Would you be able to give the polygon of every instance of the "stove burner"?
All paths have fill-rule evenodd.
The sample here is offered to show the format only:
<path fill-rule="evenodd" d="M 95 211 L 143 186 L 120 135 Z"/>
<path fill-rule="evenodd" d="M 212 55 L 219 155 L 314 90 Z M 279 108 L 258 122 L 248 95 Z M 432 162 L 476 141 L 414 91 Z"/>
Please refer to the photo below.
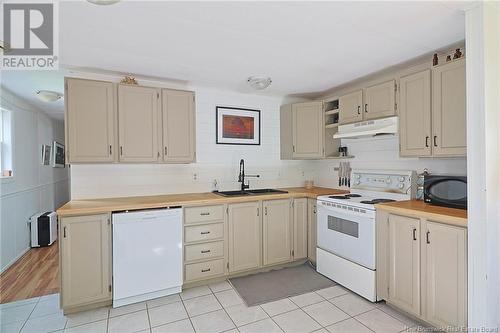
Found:
<path fill-rule="evenodd" d="M 359 194 L 347 194 L 346 196 L 351 198 L 360 197 L 362 196 Z"/>
<path fill-rule="evenodd" d="M 373 199 L 371 200 L 365 200 L 360 202 L 360 203 L 367 204 L 375 204 L 389 202 L 393 202 L 397 200 L 389 199 Z"/>
<path fill-rule="evenodd" d="M 346 195 L 341 195 L 339 196 L 329 196 L 329 198 L 334 199 L 338 199 L 345 200 L 350 199 L 350 197 Z"/>

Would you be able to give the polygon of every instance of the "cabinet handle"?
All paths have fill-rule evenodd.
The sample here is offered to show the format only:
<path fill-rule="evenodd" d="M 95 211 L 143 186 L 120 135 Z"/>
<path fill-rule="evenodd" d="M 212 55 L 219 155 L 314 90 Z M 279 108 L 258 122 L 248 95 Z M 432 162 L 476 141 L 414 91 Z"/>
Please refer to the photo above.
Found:
<path fill-rule="evenodd" d="M 63 229 L 63 238 L 66 238 L 66 226 L 64 226 Z"/>
<path fill-rule="evenodd" d="M 202 273 L 206 272 L 210 272 L 210 268 L 206 269 L 202 269 L 201 271 Z"/>
<path fill-rule="evenodd" d="M 317 208 L 315 204 L 313 207 L 313 213 L 316 214 L 316 210 Z"/>
<path fill-rule="evenodd" d="M 210 214 L 210 212 L 203 212 L 199 214 L 202 216 L 209 216 Z"/>
<path fill-rule="evenodd" d="M 267 214 L 267 207 L 265 207 L 265 214 L 267 217 L 268 212 Z"/>
<path fill-rule="evenodd" d="M 210 250 L 201 250 L 202 255 L 203 254 L 205 253 L 209 253 L 212 251 Z"/>
<path fill-rule="evenodd" d="M 425 139 L 425 147 L 429 147 L 429 136 L 426 136 Z"/>
<path fill-rule="evenodd" d="M 430 238 L 429 240 L 430 231 L 427 231 L 426 236 L 426 243 L 429 244 L 430 244 Z"/>
<path fill-rule="evenodd" d="M 361 108 L 358 104 L 357 112 L 359 116 L 361 113 L 360 112 L 360 108 Z"/>
<path fill-rule="evenodd" d="M 112 145 L 109 145 L 109 155 L 112 155 Z"/>
<path fill-rule="evenodd" d="M 368 108 L 367 110 L 368 105 L 366 102 L 364 109 L 365 109 L 365 113 L 368 113 Z"/>
<path fill-rule="evenodd" d="M 257 208 L 257 216 L 259 216 L 259 208 Z"/>
<path fill-rule="evenodd" d="M 414 227 L 412 232 L 413 234 L 413 240 L 416 241 L 417 240 L 416 235 L 416 233 L 417 229 L 415 228 Z"/>
<path fill-rule="evenodd" d="M 120 156 L 124 155 L 123 154 L 123 148 L 124 147 L 120 146 Z"/>
<path fill-rule="evenodd" d="M 437 137 L 438 136 L 434 135 L 433 139 L 434 145 L 434 147 L 437 147 Z"/>
<path fill-rule="evenodd" d="M 202 235 L 210 234 L 210 231 L 202 231 L 201 234 Z"/>
<path fill-rule="evenodd" d="M 164 150 L 164 155 L 167 155 L 167 148 L 165 145 Z"/>

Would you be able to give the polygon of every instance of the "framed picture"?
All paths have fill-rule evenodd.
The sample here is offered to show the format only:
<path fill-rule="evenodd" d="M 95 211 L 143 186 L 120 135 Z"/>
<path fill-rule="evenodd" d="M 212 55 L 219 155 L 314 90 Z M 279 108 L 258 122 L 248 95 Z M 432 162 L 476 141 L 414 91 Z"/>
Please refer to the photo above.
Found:
<path fill-rule="evenodd" d="M 60 167 L 64 168 L 65 166 L 65 149 L 64 145 L 54 141 L 53 144 L 53 153 L 52 166 L 55 167 Z"/>
<path fill-rule="evenodd" d="M 51 146 L 49 145 L 42 145 L 41 149 L 42 165 L 50 165 L 51 157 Z"/>
<path fill-rule="evenodd" d="M 241 108 L 216 106 L 216 144 L 249 145 L 260 145 L 260 110 L 247 109 Z"/>

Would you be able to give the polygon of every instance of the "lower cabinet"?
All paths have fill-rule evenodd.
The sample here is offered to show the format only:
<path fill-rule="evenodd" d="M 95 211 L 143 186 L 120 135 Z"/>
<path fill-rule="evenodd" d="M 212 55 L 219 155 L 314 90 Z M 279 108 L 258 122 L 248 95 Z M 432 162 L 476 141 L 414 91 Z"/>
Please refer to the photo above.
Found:
<path fill-rule="evenodd" d="M 261 267 L 261 254 L 262 244 L 261 237 L 262 233 L 261 216 L 261 202 L 248 202 L 228 205 L 228 225 L 229 233 L 228 237 L 229 249 L 229 272 L 232 273 Z"/>
<path fill-rule="evenodd" d="M 59 234 L 60 244 L 61 294 L 61 306 L 64 310 L 102 302 L 111 301 L 111 233 L 110 216 L 105 214 L 61 218 Z"/>
<path fill-rule="evenodd" d="M 292 233 L 291 226 L 291 207 L 289 199 L 285 199 L 281 200 L 273 200 L 263 201 L 263 209 L 264 213 L 263 218 L 263 265 L 271 265 L 290 261 L 292 256 L 291 247 L 291 237 Z"/>
<path fill-rule="evenodd" d="M 293 260 L 297 260 L 307 258 L 308 252 L 308 205 L 307 198 L 299 198 L 293 200 L 293 245 L 292 254 Z"/>
<path fill-rule="evenodd" d="M 308 236 L 307 240 L 308 246 L 307 256 L 310 261 L 316 263 L 316 255 L 317 237 L 316 232 L 317 234 L 317 220 L 316 216 L 317 212 L 316 199 L 308 199 L 308 219 L 307 217 L 308 233 L 307 231 Z"/>

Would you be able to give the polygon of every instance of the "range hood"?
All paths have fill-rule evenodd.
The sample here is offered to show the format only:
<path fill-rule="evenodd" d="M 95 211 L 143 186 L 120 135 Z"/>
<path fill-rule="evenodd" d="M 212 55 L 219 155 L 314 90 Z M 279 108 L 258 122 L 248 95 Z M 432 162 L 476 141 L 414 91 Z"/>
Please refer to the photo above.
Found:
<path fill-rule="evenodd" d="M 351 124 L 341 125 L 338 126 L 338 132 L 333 135 L 333 139 L 342 138 L 357 138 L 370 137 L 382 135 L 395 135 L 398 131 L 398 116 L 393 116 L 393 117 L 371 120 Z"/>

